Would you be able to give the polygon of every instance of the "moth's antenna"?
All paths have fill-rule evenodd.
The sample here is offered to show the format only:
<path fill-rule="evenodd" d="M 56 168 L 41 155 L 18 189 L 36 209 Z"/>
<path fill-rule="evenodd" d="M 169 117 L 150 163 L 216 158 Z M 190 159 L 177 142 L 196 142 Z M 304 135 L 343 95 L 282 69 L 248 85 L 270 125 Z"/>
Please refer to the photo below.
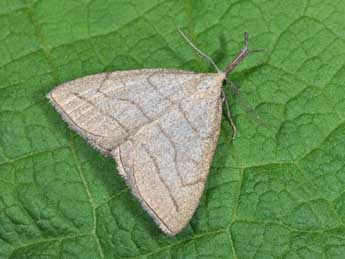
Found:
<path fill-rule="evenodd" d="M 209 62 L 214 66 L 218 73 L 222 73 L 222 72 L 215 63 L 209 56 L 204 53 L 194 45 L 191 41 L 184 33 L 180 28 L 177 28 L 177 29 L 181 35 L 194 50 Z"/>
<path fill-rule="evenodd" d="M 237 55 L 231 62 L 224 70 L 224 72 L 228 78 L 229 73 L 234 70 L 237 65 L 247 56 L 251 53 L 256 52 L 260 52 L 265 50 L 263 49 L 259 49 L 249 50 L 248 46 L 249 38 L 248 32 L 244 32 L 244 45 L 240 52 Z"/>

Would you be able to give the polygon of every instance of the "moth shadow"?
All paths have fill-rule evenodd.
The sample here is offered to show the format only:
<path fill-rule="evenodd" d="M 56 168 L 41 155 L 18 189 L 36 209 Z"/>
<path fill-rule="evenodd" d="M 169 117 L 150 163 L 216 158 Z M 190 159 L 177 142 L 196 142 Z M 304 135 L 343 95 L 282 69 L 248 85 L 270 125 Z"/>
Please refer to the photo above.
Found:
<path fill-rule="evenodd" d="M 220 47 L 212 53 L 211 54 L 212 57 L 216 65 L 221 64 L 228 58 L 228 50 L 227 43 L 225 38 L 224 33 L 221 33 L 218 39 Z M 210 64 L 209 69 L 212 69 L 213 72 L 215 72 L 213 66 L 212 68 Z"/>

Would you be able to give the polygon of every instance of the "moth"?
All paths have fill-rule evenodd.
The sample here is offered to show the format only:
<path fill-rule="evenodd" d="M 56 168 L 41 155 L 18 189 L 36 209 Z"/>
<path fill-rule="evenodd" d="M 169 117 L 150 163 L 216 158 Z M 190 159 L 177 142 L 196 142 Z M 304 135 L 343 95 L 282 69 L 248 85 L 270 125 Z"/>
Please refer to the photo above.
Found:
<path fill-rule="evenodd" d="M 181 32 L 183 36 L 193 48 L 216 67 L 217 73 L 198 73 L 189 71 L 170 69 L 143 69 L 102 73 L 84 77 L 59 85 L 46 96 L 68 125 L 100 152 L 115 159 L 119 172 L 143 207 L 166 234 L 173 236 L 180 232 L 190 220 L 198 206 L 200 198 L 203 192 L 218 139 L 222 115 L 222 104 L 227 102 L 221 87 L 227 82 L 229 73 L 251 52 L 248 48 L 248 33 L 244 33 L 244 47 L 226 68 L 222 72 L 211 59 L 195 47 L 191 41 Z M 229 115 L 228 116 L 235 135 L 236 129 Z"/>

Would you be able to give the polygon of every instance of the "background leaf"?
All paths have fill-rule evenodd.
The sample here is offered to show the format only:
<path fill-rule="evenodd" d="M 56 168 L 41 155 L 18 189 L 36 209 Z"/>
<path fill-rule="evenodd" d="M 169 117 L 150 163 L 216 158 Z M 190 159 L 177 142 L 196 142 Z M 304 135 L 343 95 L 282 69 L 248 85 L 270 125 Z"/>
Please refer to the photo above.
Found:
<path fill-rule="evenodd" d="M 259 258 L 344 258 L 345 248 L 345 84 L 345 1 L 318 0 L 286 1 L 273 0 L 202 1 L 132 0 L 128 1 L 92 0 L 63 1 L 13 0 L 0 0 L 0 258 L 232 258 L 236 259 Z M 176 68 L 204 72 L 212 70 L 182 39 L 177 32 L 176 27 L 181 27 L 201 49 L 212 56 L 220 67 L 224 67 L 241 47 L 244 30 L 249 32 L 251 48 L 266 48 L 266 52 L 253 55 L 237 68 L 232 78 L 241 88 L 242 97 L 255 109 L 267 126 L 262 128 L 234 101 L 231 108 L 238 128 L 238 138 L 232 142 L 230 128 L 225 120 L 206 189 L 199 208 L 185 231 L 174 238 L 167 237 L 160 231 L 134 198 L 117 172 L 114 160 L 103 157 L 69 129 L 45 98 L 46 93 L 60 83 L 88 75 L 105 71 L 158 67 Z"/>

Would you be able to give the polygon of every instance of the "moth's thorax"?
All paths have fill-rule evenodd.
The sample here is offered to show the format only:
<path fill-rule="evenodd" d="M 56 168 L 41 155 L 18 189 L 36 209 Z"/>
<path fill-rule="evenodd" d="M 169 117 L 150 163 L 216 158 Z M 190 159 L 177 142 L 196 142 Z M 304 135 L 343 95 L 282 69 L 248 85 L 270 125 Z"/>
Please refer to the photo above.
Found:
<path fill-rule="evenodd" d="M 203 75 L 200 79 L 200 80 L 196 86 L 196 91 L 207 91 L 211 89 L 217 88 L 222 86 L 223 81 L 226 78 L 224 73 L 211 73 L 207 74 L 201 74 Z"/>

